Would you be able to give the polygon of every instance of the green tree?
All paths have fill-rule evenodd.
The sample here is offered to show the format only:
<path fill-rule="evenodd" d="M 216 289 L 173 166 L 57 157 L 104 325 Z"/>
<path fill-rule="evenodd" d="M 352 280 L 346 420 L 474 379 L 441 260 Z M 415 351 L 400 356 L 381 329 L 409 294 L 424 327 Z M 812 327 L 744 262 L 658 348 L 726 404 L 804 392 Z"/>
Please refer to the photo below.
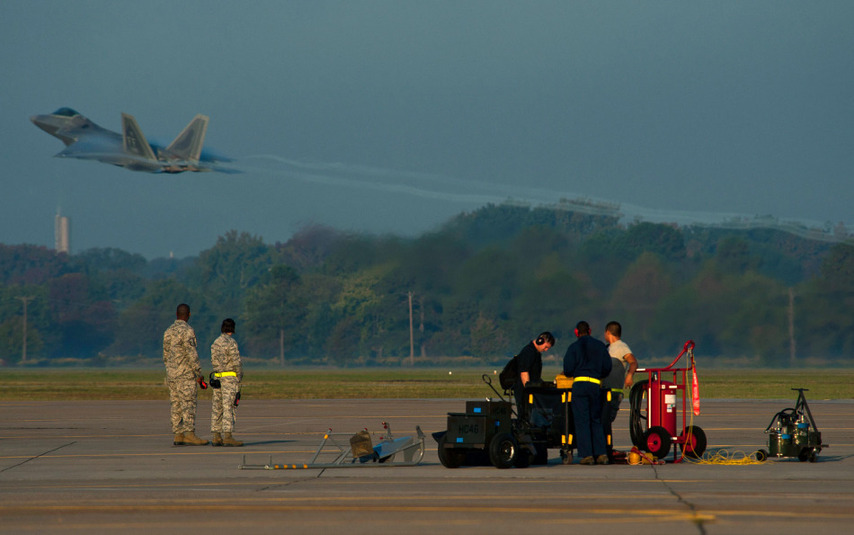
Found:
<path fill-rule="evenodd" d="M 821 266 L 820 274 L 803 285 L 795 312 L 798 353 L 805 356 L 810 356 L 850 360 L 854 354 L 854 316 L 850 313 L 854 306 L 854 246 L 846 244 L 837 244 L 829 252 Z"/>
<path fill-rule="evenodd" d="M 201 253 L 192 274 L 192 286 L 211 298 L 214 308 L 215 315 L 225 317 L 236 317 L 243 308 L 244 300 L 248 289 L 263 282 L 270 269 L 275 262 L 275 250 L 265 245 L 260 237 L 232 230 L 219 237 L 215 246 Z"/>
<path fill-rule="evenodd" d="M 660 256 L 650 252 L 644 252 L 626 269 L 622 277 L 616 284 L 611 293 L 609 310 L 611 317 L 627 327 L 627 335 L 631 331 L 632 349 L 644 353 L 649 352 L 654 335 L 651 329 L 656 321 L 656 311 L 661 300 L 668 296 L 673 290 L 672 278 Z"/>
<path fill-rule="evenodd" d="M 13 363 L 22 364 L 23 352 L 23 316 L 12 316 L 4 319 L 0 324 L 0 365 L 5 365 Z M 37 360 L 44 351 L 44 343 L 42 339 L 40 330 L 28 323 L 26 331 L 27 345 L 27 361 Z"/>
<path fill-rule="evenodd" d="M 644 252 L 649 252 L 657 254 L 667 261 L 680 261 L 685 258 L 686 252 L 683 235 L 675 225 L 658 224 L 645 222 L 641 222 L 630 226 L 624 236 L 624 249 L 632 260 Z"/>
<path fill-rule="evenodd" d="M 571 332 L 575 322 L 583 318 L 588 318 L 598 300 L 598 295 L 592 287 L 583 283 L 578 276 L 570 271 L 567 264 L 554 252 L 545 255 L 538 265 L 532 265 L 523 283 L 518 296 L 512 303 L 511 321 L 507 325 L 508 334 L 514 342 L 531 339 L 540 332 L 547 330 L 560 337 Z M 509 352 L 516 352 L 519 348 L 507 348 Z"/>
<path fill-rule="evenodd" d="M 660 338 L 673 340 L 672 347 L 678 346 L 684 340 L 693 339 L 697 344 L 697 353 L 715 356 L 758 358 L 769 364 L 780 363 L 780 355 L 787 355 L 787 288 L 780 282 L 754 272 L 739 274 L 723 274 L 713 262 L 709 262 L 696 278 L 664 299 L 656 311 L 653 332 Z"/>
<path fill-rule="evenodd" d="M 750 270 L 756 269 L 759 263 L 757 258 L 751 256 L 748 243 L 745 239 L 735 236 L 729 236 L 719 241 L 715 257 L 719 269 L 726 273 L 740 274 Z"/>
<path fill-rule="evenodd" d="M 476 317 L 472 325 L 470 334 L 471 338 L 470 346 L 472 354 L 476 356 L 489 358 L 505 354 L 509 345 L 510 341 L 496 321 L 481 314 Z"/>
<path fill-rule="evenodd" d="M 174 279 L 163 279 L 150 284 L 142 298 L 119 314 L 114 343 L 105 351 L 111 355 L 161 357 L 163 332 L 174 322 L 177 305 L 185 302 L 191 306 L 190 323 L 196 332 L 200 358 L 204 359 L 206 345 L 210 345 L 215 337 L 219 335 L 219 328 L 222 318 L 213 315 L 204 298 Z"/>
<path fill-rule="evenodd" d="M 0 283 L 7 285 L 38 285 L 47 283 L 52 279 L 68 271 L 67 261 L 68 257 L 64 253 L 60 254 L 46 248 L 29 245 L 17 245 L 9 246 L 0 244 Z"/>
<path fill-rule="evenodd" d="M 299 293 L 300 278 L 296 271 L 287 265 L 280 264 L 272 267 L 268 283 L 254 288 L 248 294 L 244 316 L 246 322 L 245 333 L 249 353 L 277 356 L 280 365 L 284 365 L 285 355 L 290 353 L 300 341 L 306 304 L 299 297 L 303 294 Z"/>
<path fill-rule="evenodd" d="M 111 302 L 93 290 L 86 275 L 78 273 L 64 275 L 52 281 L 49 286 L 50 308 L 61 337 L 62 356 L 84 358 L 95 356 L 111 343 L 114 330 L 115 315 Z"/>

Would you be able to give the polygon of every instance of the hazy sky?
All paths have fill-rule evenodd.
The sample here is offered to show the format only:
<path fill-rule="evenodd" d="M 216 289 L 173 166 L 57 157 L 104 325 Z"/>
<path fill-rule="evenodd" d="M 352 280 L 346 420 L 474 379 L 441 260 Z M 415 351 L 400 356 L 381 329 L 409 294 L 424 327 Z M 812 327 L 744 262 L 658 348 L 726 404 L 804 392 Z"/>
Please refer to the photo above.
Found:
<path fill-rule="evenodd" d="M 5 0 L 0 3 L 0 177 L 0 243 L 53 246 L 53 218 L 58 208 L 72 220 L 72 250 L 114 246 L 149 257 L 197 255 L 230 229 L 258 234 L 267 242 L 285 241 L 305 224 L 320 223 L 347 230 L 414 234 L 433 229 L 455 214 L 508 198 L 538 203 L 581 197 L 616 202 L 642 215 L 674 220 L 687 214 L 770 215 L 785 220 L 851 224 L 854 158 L 854 1 L 505 1 L 494 0 L 440 1 L 73 1 Z M 186 173 L 178 175 L 138 173 L 98 163 L 52 158 L 64 145 L 29 122 L 30 115 L 52 112 L 62 106 L 72 107 L 107 129 L 120 130 L 120 113 L 133 113 L 149 140 L 170 141 L 198 112 L 211 116 L 205 145 L 234 158 L 242 174 Z"/>

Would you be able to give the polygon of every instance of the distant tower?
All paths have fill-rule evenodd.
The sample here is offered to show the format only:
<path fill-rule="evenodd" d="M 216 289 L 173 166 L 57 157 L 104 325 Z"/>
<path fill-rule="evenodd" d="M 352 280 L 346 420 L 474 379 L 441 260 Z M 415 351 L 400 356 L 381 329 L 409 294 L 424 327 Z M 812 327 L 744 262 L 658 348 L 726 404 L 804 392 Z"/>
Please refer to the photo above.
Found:
<path fill-rule="evenodd" d="M 63 253 L 70 254 L 70 222 L 68 217 L 63 216 L 58 212 L 55 218 L 55 251 L 58 253 Z"/>

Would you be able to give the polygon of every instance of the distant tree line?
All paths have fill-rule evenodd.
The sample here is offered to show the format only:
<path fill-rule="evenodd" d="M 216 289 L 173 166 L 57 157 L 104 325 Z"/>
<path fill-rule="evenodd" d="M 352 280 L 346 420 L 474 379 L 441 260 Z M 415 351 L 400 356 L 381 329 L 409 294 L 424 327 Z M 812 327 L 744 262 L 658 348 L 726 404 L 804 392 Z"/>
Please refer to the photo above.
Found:
<path fill-rule="evenodd" d="M 0 358 L 5 365 L 120 364 L 159 358 L 163 331 L 173 321 L 177 303 L 188 302 L 204 359 L 224 317 L 236 318 L 241 351 L 249 360 L 281 365 L 321 363 L 343 366 L 434 363 L 447 356 L 500 363 L 543 329 L 555 333 L 561 355 L 578 319 L 590 321 L 596 334 L 612 319 L 622 322 L 626 340 L 638 356 L 675 355 L 685 340 L 693 338 L 703 356 L 741 358 L 766 365 L 804 365 L 812 360 L 853 362 L 854 344 L 854 246 L 818 241 L 773 229 L 730 230 L 638 222 L 622 225 L 616 216 L 588 214 L 566 209 L 490 205 L 455 217 L 435 231 L 414 238 L 346 233 L 323 227 L 306 227 L 285 243 L 265 244 L 260 237 L 231 230 L 196 258 L 151 260 L 117 249 L 91 249 L 71 256 L 30 245 L 0 245 Z"/>

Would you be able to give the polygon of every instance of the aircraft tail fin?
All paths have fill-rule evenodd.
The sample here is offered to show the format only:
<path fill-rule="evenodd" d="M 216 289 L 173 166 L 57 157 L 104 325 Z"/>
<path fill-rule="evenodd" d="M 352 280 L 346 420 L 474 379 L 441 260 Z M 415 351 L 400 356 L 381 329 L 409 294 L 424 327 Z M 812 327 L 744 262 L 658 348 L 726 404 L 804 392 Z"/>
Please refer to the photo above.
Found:
<path fill-rule="evenodd" d="M 171 143 L 164 151 L 167 158 L 198 162 L 201 154 L 209 119 L 206 115 L 198 114 Z"/>
<path fill-rule="evenodd" d="M 126 152 L 148 160 L 156 160 L 154 153 L 141 130 L 134 117 L 128 114 L 122 113 L 123 139 L 123 147 Z"/>

